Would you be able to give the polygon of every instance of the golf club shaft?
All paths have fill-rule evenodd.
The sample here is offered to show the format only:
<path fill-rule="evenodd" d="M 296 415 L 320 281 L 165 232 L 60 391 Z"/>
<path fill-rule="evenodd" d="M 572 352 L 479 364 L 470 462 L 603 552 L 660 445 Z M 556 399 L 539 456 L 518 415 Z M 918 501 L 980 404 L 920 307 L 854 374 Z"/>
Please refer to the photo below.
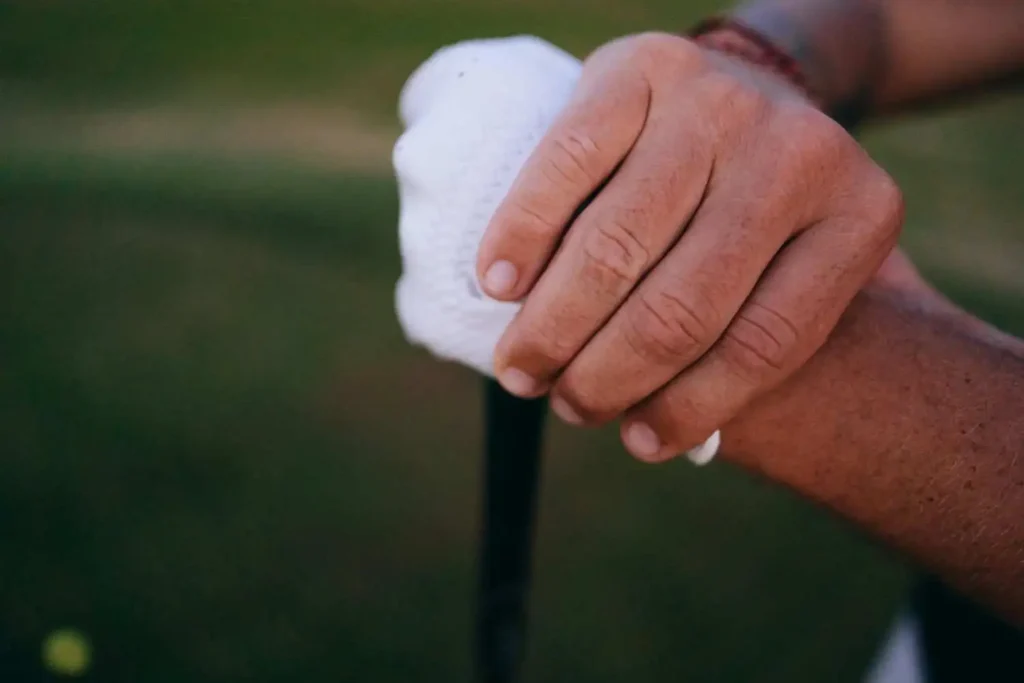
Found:
<path fill-rule="evenodd" d="M 494 380 L 487 380 L 484 391 L 486 416 L 483 508 L 478 602 L 476 656 L 477 680 L 483 683 L 511 683 L 517 680 L 525 648 L 525 628 L 542 435 L 546 406 L 545 399 L 524 400 L 509 394 Z"/>

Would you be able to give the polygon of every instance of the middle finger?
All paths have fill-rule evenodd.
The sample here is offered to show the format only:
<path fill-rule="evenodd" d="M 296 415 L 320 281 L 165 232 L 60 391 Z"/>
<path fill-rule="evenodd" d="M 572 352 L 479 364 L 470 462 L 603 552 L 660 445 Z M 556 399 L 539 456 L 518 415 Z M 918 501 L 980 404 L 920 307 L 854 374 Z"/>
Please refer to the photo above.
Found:
<path fill-rule="evenodd" d="M 554 391 L 553 406 L 560 406 L 558 413 L 571 421 L 604 422 L 653 392 L 699 358 L 716 341 L 741 306 L 780 247 L 799 225 L 793 225 L 780 197 L 762 197 L 755 203 L 747 198 L 757 196 L 748 181 L 755 180 L 750 173 L 746 179 L 733 174 L 734 184 L 726 191 L 713 192 L 699 210 L 685 234 L 593 339 L 587 344 L 561 376 Z"/>
<path fill-rule="evenodd" d="M 559 249 L 498 344 L 494 364 L 497 377 L 510 392 L 526 396 L 542 393 L 554 378 L 613 313 L 647 271 L 651 269 L 675 241 L 701 200 L 711 169 L 711 150 L 700 141 L 707 139 L 700 132 L 649 120 L 647 129 L 615 175 L 573 223 Z"/>

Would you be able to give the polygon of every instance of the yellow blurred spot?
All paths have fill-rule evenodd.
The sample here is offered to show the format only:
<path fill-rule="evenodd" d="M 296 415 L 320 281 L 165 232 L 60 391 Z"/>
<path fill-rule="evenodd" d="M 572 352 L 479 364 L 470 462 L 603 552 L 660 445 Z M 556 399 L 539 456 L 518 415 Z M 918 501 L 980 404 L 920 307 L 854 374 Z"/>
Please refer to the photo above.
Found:
<path fill-rule="evenodd" d="M 79 631 L 72 629 L 58 629 L 48 635 L 43 644 L 42 653 L 43 663 L 48 670 L 58 675 L 71 676 L 79 676 L 85 673 L 89 666 L 91 657 L 91 648 L 87 638 Z"/>

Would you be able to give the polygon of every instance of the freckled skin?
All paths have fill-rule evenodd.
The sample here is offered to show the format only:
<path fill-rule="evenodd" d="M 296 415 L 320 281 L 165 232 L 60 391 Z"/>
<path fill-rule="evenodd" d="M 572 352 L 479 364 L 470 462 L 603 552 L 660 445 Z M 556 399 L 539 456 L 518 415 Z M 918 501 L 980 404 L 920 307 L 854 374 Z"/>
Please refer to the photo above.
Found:
<path fill-rule="evenodd" d="M 857 296 L 822 349 L 787 381 L 754 401 L 723 429 L 723 457 L 790 487 L 856 523 L 1019 626 L 1024 626 L 1024 343 L 977 321 L 929 288 L 902 254 L 894 251 L 868 288 Z M 826 109 L 869 117 L 940 103 L 952 97 L 1009 82 L 1024 69 L 1024 3 L 987 0 L 756 0 L 741 8 L 737 15 L 797 58 Z"/>
<path fill-rule="evenodd" d="M 896 253 L 873 284 L 858 295 L 823 348 L 787 382 L 755 401 L 723 430 L 722 457 L 790 487 L 851 520 L 1018 625 L 1024 625 L 1024 344 L 975 320 L 926 286 Z"/>
<path fill-rule="evenodd" d="M 733 12 L 738 19 L 798 61 L 810 90 L 806 92 L 776 73 L 715 49 L 714 31 L 700 42 L 660 32 L 616 38 L 587 58 L 575 96 L 528 161 L 487 230 L 479 251 L 478 274 L 490 297 L 524 301 L 523 309 L 497 346 L 494 370 L 509 390 L 524 396 L 550 393 L 564 418 L 575 424 L 597 424 L 618 418 L 645 424 L 670 411 L 676 418 L 662 428 L 660 449 L 636 456 L 658 461 L 687 450 L 795 372 L 819 348 L 845 308 L 891 250 L 903 221 L 902 198 L 894 183 L 831 117 L 846 121 L 932 104 L 1024 73 L 1024 3 L 1001 0 L 751 0 Z M 733 30 L 727 42 L 751 40 Z"/>
<path fill-rule="evenodd" d="M 497 348 L 494 367 L 507 388 L 523 395 L 550 393 L 563 418 L 577 425 L 621 419 L 624 442 L 638 458 L 655 462 L 674 457 L 722 427 L 722 456 L 783 483 L 867 529 L 1019 625 L 1024 619 L 1024 343 L 988 328 L 930 290 L 900 253 L 891 253 L 904 217 L 902 199 L 894 182 L 833 119 L 848 121 L 929 105 L 1024 74 L 1024 2 L 1005 0 L 752 0 L 734 14 L 800 62 L 812 95 L 769 72 L 677 36 L 650 33 L 613 40 L 587 59 L 576 95 L 526 165 L 489 227 L 479 251 L 478 274 L 492 298 L 525 302 Z M 493 278 L 506 288 L 488 286 L 487 274 L 497 262 L 514 277 Z M 629 440 L 639 424 L 651 438 L 642 454 Z"/>
<path fill-rule="evenodd" d="M 624 415 L 633 422 L 647 422 L 666 409 L 691 408 L 659 433 L 663 445 L 643 458 L 664 460 L 702 442 L 748 402 L 787 377 L 818 348 L 848 303 L 890 252 L 903 221 L 902 197 L 893 181 L 844 130 L 784 79 L 674 35 L 651 33 L 615 40 L 588 57 L 572 100 L 532 154 L 490 224 L 479 250 L 479 276 L 490 296 L 510 300 L 525 297 L 523 308 L 496 346 L 495 373 L 511 392 L 532 395 L 550 392 L 568 421 L 596 424 Z M 518 278 L 495 277 L 495 263 L 506 273 L 514 266 Z M 504 292 L 488 285 L 500 282 L 512 285 Z"/>

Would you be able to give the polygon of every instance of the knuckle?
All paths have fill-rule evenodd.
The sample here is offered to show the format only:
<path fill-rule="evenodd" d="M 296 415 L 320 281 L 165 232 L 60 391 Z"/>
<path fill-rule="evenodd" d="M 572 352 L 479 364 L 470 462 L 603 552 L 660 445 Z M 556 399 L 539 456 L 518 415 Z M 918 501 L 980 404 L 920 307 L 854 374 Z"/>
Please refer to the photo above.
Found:
<path fill-rule="evenodd" d="M 632 40 L 633 47 L 639 53 L 654 61 L 658 62 L 667 58 L 675 60 L 680 59 L 691 59 L 699 55 L 699 50 L 693 42 L 673 34 L 659 31 L 647 31 L 635 35 Z"/>
<path fill-rule="evenodd" d="M 766 374 L 782 371 L 792 349 L 796 346 L 799 336 L 797 328 L 785 315 L 767 306 L 751 302 L 736 317 L 720 342 L 719 352 L 729 366 L 741 377 L 753 382 L 759 382 Z"/>
<path fill-rule="evenodd" d="M 693 41 L 665 32 L 649 31 L 627 36 L 608 45 L 609 53 L 615 53 L 620 61 L 655 79 L 680 73 L 689 73 L 701 70 L 706 60 L 701 50 Z"/>
<path fill-rule="evenodd" d="M 595 179 L 590 169 L 594 159 L 600 152 L 600 148 L 592 136 L 577 130 L 569 129 L 551 139 L 550 153 L 546 156 L 547 162 L 542 168 L 548 181 L 560 186 L 576 187 L 594 183 Z"/>
<path fill-rule="evenodd" d="M 843 127 L 822 111 L 816 108 L 802 104 L 785 105 L 785 125 L 789 130 L 790 135 L 796 132 L 796 138 L 804 140 L 806 146 L 821 152 L 835 152 L 844 151 L 852 139 Z"/>
<path fill-rule="evenodd" d="M 631 225 L 634 221 L 627 221 L 617 217 L 599 222 L 589 229 L 583 239 L 582 250 L 585 259 L 587 272 L 604 282 L 609 281 L 614 284 L 635 282 L 646 269 L 650 258 L 649 252 L 640 238 L 636 229 Z"/>
<path fill-rule="evenodd" d="M 640 294 L 624 329 L 626 341 L 637 355 L 643 359 L 661 364 L 675 362 L 695 356 L 707 342 L 711 328 L 709 306 L 697 306 L 670 292 L 662 291 L 655 294 Z"/>
<path fill-rule="evenodd" d="M 716 112 L 716 116 L 723 125 L 731 125 L 756 119 L 764 112 L 768 105 L 768 100 L 758 89 L 741 81 L 733 75 L 719 71 L 710 71 L 702 79 L 701 91 L 704 98 L 709 102 Z"/>
<path fill-rule="evenodd" d="M 778 138 L 789 143 L 783 146 L 783 157 L 788 168 L 806 180 L 806 178 L 827 178 L 837 173 L 848 160 L 852 140 L 843 128 L 825 114 L 811 107 L 801 105 L 781 116 L 779 120 Z"/>
<path fill-rule="evenodd" d="M 861 163 L 856 157 L 857 145 L 842 128 L 824 114 L 806 105 L 774 104 L 768 131 L 768 141 L 757 158 L 768 167 L 777 186 L 792 189 L 775 197 L 780 206 L 797 213 L 800 221 L 809 221 L 817 217 L 824 207 L 835 199 L 837 192 L 843 193 L 843 180 L 849 176 L 849 169 Z"/>
<path fill-rule="evenodd" d="M 564 226 L 551 217 L 555 213 L 547 209 L 548 202 L 538 197 L 524 197 L 516 196 L 509 198 L 504 219 L 503 224 L 512 228 L 515 232 L 515 239 L 531 241 L 547 241 L 559 235 L 564 230 Z"/>
<path fill-rule="evenodd" d="M 904 222 L 905 210 L 904 198 L 901 190 L 895 180 L 887 173 L 879 168 L 875 175 L 875 180 L 870 184 L 865 201 L 866 207 L 871 213 L 872 223 L 878 227 L 879 235 L 887 243 L 899 233 Z"/>

